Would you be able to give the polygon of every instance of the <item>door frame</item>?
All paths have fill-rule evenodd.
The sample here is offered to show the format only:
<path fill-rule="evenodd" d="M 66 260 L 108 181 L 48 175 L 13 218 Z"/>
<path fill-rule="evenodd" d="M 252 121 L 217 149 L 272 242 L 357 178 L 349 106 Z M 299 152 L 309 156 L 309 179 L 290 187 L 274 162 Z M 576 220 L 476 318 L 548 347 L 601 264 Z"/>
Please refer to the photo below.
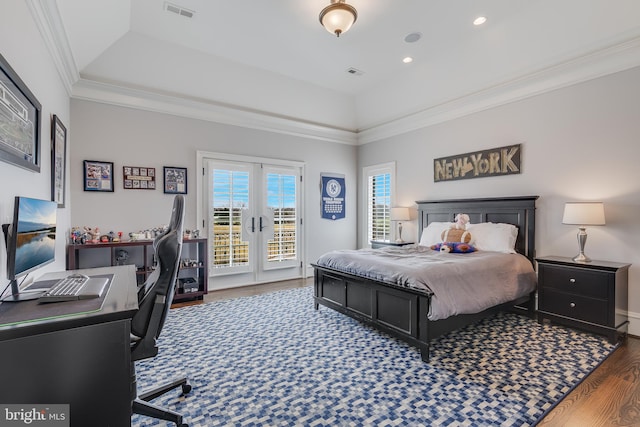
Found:
<path fill-rule="evenodd" d="M 205 181 L 206 172 L 205 161 L 210 160 L 231 161 L 249 163 L 262 163 L 277 166 L 294 167 L 299 168 L 301 180 L 300 185 L 300 218 L 301 222 L 300 227 L 300 242 L 299 246 L 301 267 L 299 268 L 300 278 L 306 277 L 306 267 L 307 263 L 306 256 L 306 221 L 304 221 L 305 211 L 305 196 L 304 185 L 306 178 L 306 165 L 303 161 L 298 161 L 264 157 L 241 155 L 225 153 L 196 150 L 196 223 L 202 237 L 208 237 L 208 223 L 205 218 L 204 207 L 208 199 L 208 194 L 206 194 L 208 187 Z M 261 283 L 257 281 L 237 283 L 230 278 L 224 287 L 229 288 Z M 210 287 L 214 281 L 209 280 Z"/>

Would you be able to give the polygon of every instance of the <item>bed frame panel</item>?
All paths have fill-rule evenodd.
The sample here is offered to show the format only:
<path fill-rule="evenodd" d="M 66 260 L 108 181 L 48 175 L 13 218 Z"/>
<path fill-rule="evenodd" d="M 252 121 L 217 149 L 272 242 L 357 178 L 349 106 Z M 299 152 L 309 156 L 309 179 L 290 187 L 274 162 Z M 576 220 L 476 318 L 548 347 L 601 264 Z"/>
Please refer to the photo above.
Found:
<path fill-rule="evenodd" d="M 427 317 L 431 301 L 431 293 L 402 287 L 391 283 L 382 282 L 324 267 L 314 265 L 314 305 L 317 310 L 321 304 L 363 322 L 419 348 L 424 361 L 429 362 L 429 341 L 436 337 L 477 321 L 491 314 L 504 309 L 526 310 L 533 316 L 534 292 L 527 297 L 496 306 L 476 314 L 455 316 L 437 321 L 429 321 Z M 538 196 L 519 197 L 425 201 L 417 201 L 419 230 L 423 230 L 431 221 L 453 222 L 456 214 L 465 213 L 469 215 L 471 223 L 486 222 L 497 222 L 515 224 L 519 231 L 515 249 L 530 259 L 532 264 L 535 257 L 534 245 L 535 241 L 535 202 Z"/>

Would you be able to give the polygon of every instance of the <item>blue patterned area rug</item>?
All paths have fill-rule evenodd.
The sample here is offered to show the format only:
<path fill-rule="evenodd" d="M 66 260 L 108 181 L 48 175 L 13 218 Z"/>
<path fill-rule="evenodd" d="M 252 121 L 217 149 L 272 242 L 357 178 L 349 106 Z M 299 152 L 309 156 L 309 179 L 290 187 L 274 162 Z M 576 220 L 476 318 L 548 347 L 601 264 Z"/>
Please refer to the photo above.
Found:
<path fill-rule="evenodd" d="M 187 373 L 193 386 L 192 392 L 183 397 L 179 389 L 156 399 L 156 403 L 182 413 L 189 426 L 532 426 L 616 348 L 603 338 L 548 324 L 542 325 L 526 317 L 513 314 L 501 314 L 434 340 L 430 364 L 423 363 L 417 349 L 327 308 L 313 309 L 312 289 L 307 287 L 171 310 L 160 340 L 160 355 L 154 359 L 137 363 L 139 385 L 141 389 L 158 381 Z M 134 426 L 169 425 L 136 414 L 132 420 Z"/>

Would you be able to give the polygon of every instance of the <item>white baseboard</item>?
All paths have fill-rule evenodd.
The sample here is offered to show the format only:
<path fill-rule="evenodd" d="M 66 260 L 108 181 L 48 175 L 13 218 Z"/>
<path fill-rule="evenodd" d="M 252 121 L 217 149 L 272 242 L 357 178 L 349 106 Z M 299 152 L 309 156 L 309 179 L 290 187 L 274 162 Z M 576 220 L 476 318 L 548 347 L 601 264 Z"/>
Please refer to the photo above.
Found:
<path fill-rule="evenodd" d="M 630 324 L 629 323 L 628 333 L 633 336 L 640 337 L 640 313 L 632 312 L 628 312 L 628 316 Z"/>

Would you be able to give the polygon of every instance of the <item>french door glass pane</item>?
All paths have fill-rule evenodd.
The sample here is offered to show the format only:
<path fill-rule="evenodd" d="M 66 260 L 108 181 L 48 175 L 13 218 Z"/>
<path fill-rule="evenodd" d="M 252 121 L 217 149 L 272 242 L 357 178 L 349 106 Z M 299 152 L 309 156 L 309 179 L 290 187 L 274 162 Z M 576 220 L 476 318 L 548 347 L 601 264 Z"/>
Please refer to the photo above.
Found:
<path fill-rule="evenodd" d="M 297 227 L 296 194 L 297 176 L 293 175 L 274 173 L 266 173 L 267 184 L 267 208 L 273 212 L 273 238 L 267 241 L 267 262 L 273 262 L 295 260 L 297 256 Z"/>
<path fill-rule="evenodd" d="M 249 242 L 242 239 L 242 211 L 249 208 L 249 193 L 250 189 L 249 182 L 250 177 L 249 172 L 218 169 L 213 169 L 213 242 L 213 268 L 221 268 L 245 265 L 249 264 Z"/>

